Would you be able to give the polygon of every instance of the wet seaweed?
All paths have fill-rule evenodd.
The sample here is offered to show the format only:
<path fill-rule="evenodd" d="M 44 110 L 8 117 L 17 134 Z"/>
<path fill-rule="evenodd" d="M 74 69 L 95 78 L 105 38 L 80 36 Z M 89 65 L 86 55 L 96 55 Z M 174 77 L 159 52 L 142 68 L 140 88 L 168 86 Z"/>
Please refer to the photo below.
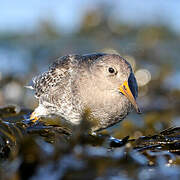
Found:
<path fill-rule="evenodd" d="M 114 178 L 123 179 L 144 179 L 143 177 L 148 177 L 145 179 L 156 179 L 160 176 L 164 177 L 164 179 L 172 178 L 177 179 L 180 177 L 180 160 L 179 156 L 180 148 L 180 127 L 173 127 L 152 135 L 146 136 L 142 136 L 136 139 L 127 136 L 121 139 L 114 138 L 106 132 L 91 133 L 87 130 L 92 125 L 84 119 L 81 124 L 73 129 L 67 126 L 63 126 L 59 124 L 57 119 L 43 118 L 36 123 L 32 123 L 27 119 L 22 119 L 26 115 L 27 111 L 19 111 L 14 113 L 12 107 L 2 115 L 1 114 L 0 129 L 0 179 L 6 180 L 13 179 L 58 179 L 110 179 Z M 12 112 L 9 117 L 16 117 L 16 121 L 12 123 L 12 119 L 8 123 L 8 112 Z M 4 110 L 8 110 L 7 106 Z M 2 108 L 0 112 L 4 112 Z"/>

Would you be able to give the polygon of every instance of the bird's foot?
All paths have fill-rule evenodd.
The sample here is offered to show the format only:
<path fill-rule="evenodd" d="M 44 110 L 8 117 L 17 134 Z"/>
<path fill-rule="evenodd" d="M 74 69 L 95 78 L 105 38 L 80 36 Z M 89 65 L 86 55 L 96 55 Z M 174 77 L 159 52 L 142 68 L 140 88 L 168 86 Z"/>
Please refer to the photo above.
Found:
<path fill-rule="evenodd" d="M 30 116 L 30 121 L 34 123 L 38 121 L 38 119 L 39 119 L 36 115 L 34 111 Z"/>
<path fill-rule="evenodd" d="M 39 120 L 38 122 L 39 118 L 35 113 L 34 111 L 33 114 L 32 112 L 29 116 L 29 114 L 24 116 L 24 120 L 22 122 L 26 124 L 32 125 L 33 124 L 34 125 L 39 122 Z"/>

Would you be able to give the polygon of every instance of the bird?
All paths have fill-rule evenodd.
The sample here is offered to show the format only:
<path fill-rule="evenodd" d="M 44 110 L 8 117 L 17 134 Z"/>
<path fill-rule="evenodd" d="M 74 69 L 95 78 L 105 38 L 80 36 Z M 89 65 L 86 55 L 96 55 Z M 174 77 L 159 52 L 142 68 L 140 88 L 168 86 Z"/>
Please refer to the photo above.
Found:
<path fill-rule="evenodd" d="M 138 85 L 131 66 L 124 58 L 117 54 L 99 53 L 93 53 L 91 54 L 83 54 L 85 55 L 72 54 L 60 57 L 55 60 L 49 68 L 49 70 L 33 78 L 32 82 L 32 86 L 28 87 L 35 91 L 35 96 L 38 100 L 39 104 L 37 108 L 33 112 L 29 118 L 35 123 L 41 116 L 56 115 L 72 125 L 78 125 L 81 123 L 83 114 L 88 108 L 90 122 L 96 121 L 95 125 L 90 128 L 94 132 L 102 130 L 112 126 L 117 123 L 123 120 L 134 108 L 137 113 L 141 113 L 140 109 L 135 99 L 138 97 Z"/>

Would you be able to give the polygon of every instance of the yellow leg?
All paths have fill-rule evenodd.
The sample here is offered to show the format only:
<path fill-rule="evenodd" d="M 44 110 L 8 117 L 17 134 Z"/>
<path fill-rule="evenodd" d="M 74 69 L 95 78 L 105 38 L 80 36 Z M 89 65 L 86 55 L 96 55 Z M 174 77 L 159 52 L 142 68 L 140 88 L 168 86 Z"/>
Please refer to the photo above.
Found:
<path fill-rule="evenodd" d="M 30 116 L 30 120 L 34 123 L 39 119 L 35 114 L 35 112 L 33 112 Z"/>

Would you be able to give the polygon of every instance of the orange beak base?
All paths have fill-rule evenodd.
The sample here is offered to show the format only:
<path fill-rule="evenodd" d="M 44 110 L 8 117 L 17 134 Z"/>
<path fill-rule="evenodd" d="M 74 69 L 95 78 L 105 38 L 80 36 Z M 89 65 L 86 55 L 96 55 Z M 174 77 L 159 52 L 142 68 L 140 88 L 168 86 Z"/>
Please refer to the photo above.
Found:
<path fill-rule="evenodd" d="M 119 88 L 120 92 L 127 97 L 134 107 L 137 113 L 140 114 L 141 112 L 138 106 L 138 104 L 137 104 L 135 99 L 130 89 L 127 81 L 125 81 Z"/>

